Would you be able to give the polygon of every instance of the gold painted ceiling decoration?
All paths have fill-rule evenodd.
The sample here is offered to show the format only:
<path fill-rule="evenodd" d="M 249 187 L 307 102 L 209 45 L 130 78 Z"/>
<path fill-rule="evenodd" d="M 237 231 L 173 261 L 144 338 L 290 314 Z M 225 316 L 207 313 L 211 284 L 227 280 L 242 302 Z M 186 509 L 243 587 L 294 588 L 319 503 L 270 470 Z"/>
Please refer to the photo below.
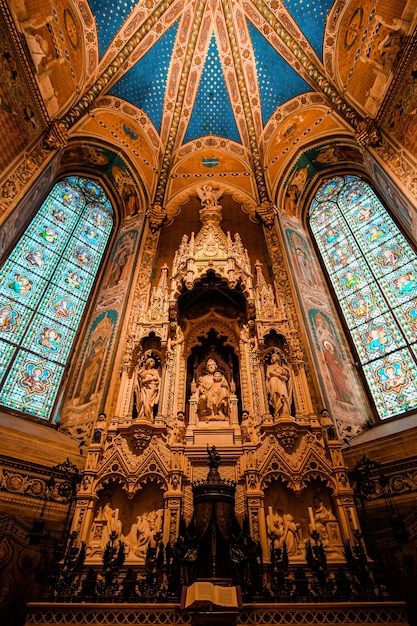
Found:
<path fill-rule="evenodd" d="M 145 2 L 133 8 L 127 23 L 123 23 L 128 7 L 92 0 L 91 7 L 95 9 L 100 48 L 109 47 L 103 54 L 99 69 L 99 76 L 76 105 L 63 119 L 68 128 L 79 118 L 98 96 L 106 92 L 124 99 L 145 110 L 159 131 L 164 151 L 154 204 L 162 206 L 173 154 L 183 143 L 208 135 L 222 136 L 240 143 L 250 151 L 254 173 L 261 203 L 269 200 L 263 172 L 261 138 L 264 126 L 277 106 L 297 95 L 319 87 L 339 111 L 352 121 L 357 119 L 352 111 L 325 77 L 322 65 L 316 53 L 284 5 L 274 1 L 268 4 L 260 0 L 198 0 L 194 3 L 183 0 L 163 0 L 159 3 Z M 331 3 L 312 2 L 309 6 L 322 15 L 320 20 L 305 23 L 317 45 L 317 31 L 323 33 L 325 16 Z"/>
<path fill-rule="evenodd" d="M 49 141 L 51 146 L 62 146 L 73 127 L 106 96 L 124 102 L 138 112 L 142 110 L 159 141 L 158 179 L 154 187 L 153 204 L 163 207 L 168 180 L 181 147 L 208 137 L 222 138 L 241 146 L 249 156 L 249 163 L 256 181 L 259 205 L 270 202 L 264 170 L 266 130 L 275 113 L 297 98 L 308 101 L 310 95 L 319 98 L 366 143 L 371 132 L 364 122 L 366 111 L 363 107 L 352 107 L 337 87 L 334 58 L 338 44 L 338 27 L 342 18 L 348 25 L 348 7 L 352 15 L 358 13 L 357 0 L 346 3 L 328 0 L 156 0 L 123 0 L 91 0 L 88 4 L 79 0 L 72 6 L 64 0 L 56 0 L 53 4 L 56 24 L 49 24 L 50 28 L 65 26 L 70 45 L 66 51 L 68 61 L 72 50 L 83 50 L 85 83 L 74 75 L 76 97 L 70 107 L 53 121 Z M 346 55 L 350 55 L 360 34 L 365 41 L 382 19 L 373 10 L 367 23 L 356 24 L 355 38 L 351 32 Z M 204 166 L 208 171 L 217 165 L 216 158 L 205 154 Z M 83 24 L 83 35 L 77 30 L 77 24 Z M 136 132 L 126 125 L 126 133 Z M 24 3 L 28 12 L 29 2 Z"/>

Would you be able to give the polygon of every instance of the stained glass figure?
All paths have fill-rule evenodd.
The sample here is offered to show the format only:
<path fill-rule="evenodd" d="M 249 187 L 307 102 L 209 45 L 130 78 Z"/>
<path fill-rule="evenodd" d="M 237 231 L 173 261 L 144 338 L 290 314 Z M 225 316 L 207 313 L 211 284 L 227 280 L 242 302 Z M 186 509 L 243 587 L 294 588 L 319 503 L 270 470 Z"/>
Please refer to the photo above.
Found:
<path fill-rule="evenodd" d="M 338 176 L 324 182 L 319 188 L 311 205 L 309 217 L 311 229 L 315 238 L 353 340 L 372 396 L 380 418 L 386 419 L 417 407 L 417 259 L 416 255 L 369 185 L 356 176 Z"/>
<path fill-rule="evenodd" d="M 95 181 L 78 177 L 69 177 L 55 185 L 22 237 L 0 271 L 0 404 L 48 420 L 52 418 L 55 400 L 73 341 L 113 226 L 113 211 L 104 189 Z"/>

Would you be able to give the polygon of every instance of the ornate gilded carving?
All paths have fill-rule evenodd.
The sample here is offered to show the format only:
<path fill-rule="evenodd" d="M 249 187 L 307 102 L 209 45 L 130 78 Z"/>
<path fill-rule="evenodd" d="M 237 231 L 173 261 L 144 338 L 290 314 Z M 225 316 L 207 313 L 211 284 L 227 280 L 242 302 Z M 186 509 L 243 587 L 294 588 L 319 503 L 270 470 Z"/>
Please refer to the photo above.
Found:
<path fill-rule="evenodd" d="M 276 430 L 276 436 L 278 440 L 281 445 L 287 452 L 291 452 L 295 445 L 298 439 L 299 435 L 297 425 L 293 423 L 289 424 L 284 423 L 277 425 Z"/>
<path fill-rule="evenodd" d="M 48 130 L 47 135 L 45 139 L 45 144 L 51 149 L 65 148 L 68 144 L 68 129 L 65 123 L 61 120 L 54 120 L 51 124 Z"/>
<path fill-rule="evenodd" d="M 261 204 L 256 211 L 256 214 L 262 222 L 266 228 L 270 230 L 274 225 L 275 217 L 277 210 L 273 202 L 265 200 Z"/>
<path fill-rule="evenodd" d="M 234 290 L 239 280 L 248 298 L 253 296 L 252 275 L 248 253 L 243 246 L 241 239 L 238 233 L 232 238 L 230 233 L 225 234 L 220 225 L 222 218 L 222 207 L 218 204 L 217 201 L 211 200 L 210 206 L 206 207 L 207 201 L 206 199 L 200 212 L 200 219 L 202 226 L 196 237 L 193 232 L 190 237 L 183 235 L 180 245 L 175 254 L 172 268 L 170 301 L 175 300 L 184 284 L 189 291 L 193 288 L 195 283 L 206 273 L 208 269 L 212 269 L 226 280 L 229 287 Z M 213 189 L 209 193 L 214 194 Z"/>
<path fill-rule="evenodd" d="M 375 119 L 367 118 L 357 123 L 355 137 L 358 143 L 363 146 L 375 146 L 380 145 L 381 141 L 381 135 Z"/>
<path fill-rule="evenodd" d="M 132 432 L 131 436 L 135 449 L 138 453 L 142 453 L 149 444 L 153 434 L 151 429 L 146 428 L 146 426 L 139 427 L 135 427 Z"/>
<path fill-rule="evenodd" d="M 167 219 L 167 215 L 166 211 L 162 205 L 158 204 L 154 204 L 149 207 L 146 215 L 149 221 L 149 226 L 152 233 L 154 233 L 160 229 L 162 225 Z"/>

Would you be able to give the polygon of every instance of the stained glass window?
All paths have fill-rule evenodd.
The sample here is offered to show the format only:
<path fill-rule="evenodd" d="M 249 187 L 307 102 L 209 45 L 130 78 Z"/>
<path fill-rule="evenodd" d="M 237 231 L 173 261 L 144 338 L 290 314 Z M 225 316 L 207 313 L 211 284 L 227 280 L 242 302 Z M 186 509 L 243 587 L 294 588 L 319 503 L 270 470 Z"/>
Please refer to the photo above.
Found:
<path fill-rule="evenodd" d="M 338 176 L 324 182 L 317 192 L 310 208 L 310 225 L 340 304 L 346 322 L 357 350 L 362 367 L 380 418 L 386 419 L 417 407 L 417 260 L 416 255 L 368 184 L 354 176 Z"/>
<path fill-rule="evenodd" d="M 102 187 L 89 179 L 78 177 L 69 177 L 56 184 L 0 271 L 0 404 L 45 419 L 50 420 L 67 359 L 113 225 L 113 213 L 111 205 Z"/>

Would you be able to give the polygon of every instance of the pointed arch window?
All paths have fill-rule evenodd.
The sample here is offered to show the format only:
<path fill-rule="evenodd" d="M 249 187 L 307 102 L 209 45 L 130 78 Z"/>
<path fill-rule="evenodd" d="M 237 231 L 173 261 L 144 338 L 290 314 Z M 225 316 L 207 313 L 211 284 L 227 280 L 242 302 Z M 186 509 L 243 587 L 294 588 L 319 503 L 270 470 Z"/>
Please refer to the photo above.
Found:
<path fill-rule="evenodd" d="M 417 407 L 417 259 L 415 253 L 369 185 L 357 176 L 337 176 L 325 181 L 318 190 L 310 207 L 309 222 L 357 352 L 380 419 L 386 419 Z"/>
<path fill-rule="evenodd" d="M 96 182 L 86 178 L 71 176 L 56 184 L 0 271 L 0 404 L 47 420 L 51 417 L 69 353 L 113 226 L 113 211 L 104 189 Z"/>

